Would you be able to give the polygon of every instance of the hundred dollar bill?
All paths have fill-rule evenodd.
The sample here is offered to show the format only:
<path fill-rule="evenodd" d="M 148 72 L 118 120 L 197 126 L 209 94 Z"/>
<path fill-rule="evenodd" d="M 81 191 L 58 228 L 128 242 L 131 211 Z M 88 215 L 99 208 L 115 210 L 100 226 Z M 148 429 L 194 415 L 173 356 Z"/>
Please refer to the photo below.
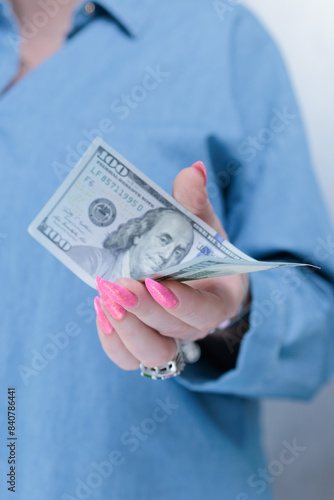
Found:
<path fill-rule="evenodd" d="M 277 267 L 299 265 L 294 263 L 259 262 L 240 251 L 204 222 L 186 209 L 101 139 L 97 137 L 49 201 L 28 228 L 30 234 L 87 284 L 95 288 L 95 277 L 99 276 L 112 281 L 120 277 L 129 277 L 141 280 L 149 276 L 155 279 L 173 279 L 183 281 L 270 269 Z"/>

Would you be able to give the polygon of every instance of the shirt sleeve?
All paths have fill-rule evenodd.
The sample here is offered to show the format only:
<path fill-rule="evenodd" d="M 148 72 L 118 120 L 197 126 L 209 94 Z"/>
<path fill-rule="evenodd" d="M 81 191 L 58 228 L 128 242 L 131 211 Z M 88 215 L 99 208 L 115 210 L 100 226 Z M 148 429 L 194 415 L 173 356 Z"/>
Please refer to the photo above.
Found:
<path fill-rule="evenodd" d="M 238 168 L 228 171 L 230 182 L 223 186 L 225 205 L 225 227 L 233 244 L 254 258 L 264 260 L 282 260 L 312 263 L 322 268 L 316 271 L 305 268 L 287 268 L 250 274 L 252 297 L 249 331 L 242 338 L 235 368 L 221 374 L 204 360 L 188 366 L 177 381 L 190 390 L 234 395 L 253 398 L 268 397 L 290 397 L 304 399 L 310 398 L 332 375 L 334 363 L 333 323 L 334 319 L 334 235 L 312 169 L 302 121 L 286 70 L 276 46 L 258 21 L 244 9 L 240 9 L 231 36 L 229 72 L 234 103 L 240 126 L 240 133 L 235 142 L 226 143 L 217 131 L 210 144 L 214 168 L 221 173 L 231 164 L 231 157 Z M 230 349 L 234 348 L 233 340 L 229 339 Z"/>

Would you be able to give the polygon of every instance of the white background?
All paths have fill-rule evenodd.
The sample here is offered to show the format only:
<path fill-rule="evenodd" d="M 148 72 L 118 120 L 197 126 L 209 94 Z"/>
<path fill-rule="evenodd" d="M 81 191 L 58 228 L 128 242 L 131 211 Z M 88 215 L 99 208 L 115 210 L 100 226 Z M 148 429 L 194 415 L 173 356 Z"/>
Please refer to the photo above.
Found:
<path fill-rule="evenodd" d="M 315 168 L 333 220 L 334 222 L 334 170 L 333 166 L 334 128 L 334 28 L 334 4 L 332 0 L 311 1 L 307 0 L 248 0 L 244 3 L 253 10 L 266 26 L 274 37 L 282 52 L 290 72 L 306 123 Z M 310 403 L 301 403 L 282 401 L 264 402 L 264 442 L 267 452 L 268 462 L 278 458 L 285 439 L 290 443 L 295 437 L 298 444 L 306 447 L 305 451 L 274 480 L 273 485 L 276 500 L 334 500 L 334 383 L 326 388 Z"/>

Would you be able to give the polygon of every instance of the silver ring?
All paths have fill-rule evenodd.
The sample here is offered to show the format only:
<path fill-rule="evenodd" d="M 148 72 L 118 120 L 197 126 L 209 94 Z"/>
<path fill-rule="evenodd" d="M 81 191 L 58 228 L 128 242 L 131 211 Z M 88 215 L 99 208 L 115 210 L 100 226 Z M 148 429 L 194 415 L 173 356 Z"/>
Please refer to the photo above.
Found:
<path fill-rule="evenodd" d="M 176 353 L 173 359 L 164 365 L 159 367 L 147 367 L 140 363 L 141 375 L 150 378 L 154 380 L 162 380 L 177 376 L 181 373 L 185 366 L 185 357 L 183 353 L 181 344 L 179 340 L 174 339 L 177 349 Z"/>

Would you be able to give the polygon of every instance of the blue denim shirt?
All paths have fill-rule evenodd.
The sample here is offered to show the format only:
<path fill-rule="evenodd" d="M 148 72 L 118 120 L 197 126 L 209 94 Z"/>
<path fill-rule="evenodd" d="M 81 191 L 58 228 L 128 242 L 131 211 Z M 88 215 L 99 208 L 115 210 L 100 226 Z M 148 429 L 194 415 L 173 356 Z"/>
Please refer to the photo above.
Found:
<path fill-rule="evenodd" d="M 73 28 L 61 49 L 11 87 L 0 96 L 1 220 L 0 234 L 1 270 L 1 418 L 5 421 L 2 447 L 0 498 L 13 498 L 5 480 L 10 470 L 7 446 L 7 387 L 16 387 L 16 489 L 18 500 L 139 499 L 245 500 L 270 498 L 270 485 L 276 473 L 300 453 L 300 443 L 284 443 L 277 465 L 267 464 L 260 448 L 259 399 L 266 397 L 310 398 L 329 378 L 333 369 L 334 237 L 313 175 L 299 109 L 275 44 L 255 18 L 236 2 L 123 0 L 104 0 L 88 6 L 80 5 L 73 18 Z M 95 330 L 94 293 L 30 236 L 26 229 L 97 134 L 170 193 L 176 173 L 200 159 L 208 167 L 208 193 L 233 243 L 254 258 L 305 261 L 322 267 L 316 272 L 299 269 L 276 270 L 251 274 L 252 304 L 249 329 L 241 343 L 236 367 L 222 374 L 203 359 L 172 380 L 154 382 L 139 376 L 139 371 L 125 372 L 113 365 L 102 350 Z M 48 0 L 33 19 L 26 19 L 21 40 L 8 1 L 0 1 L 0 89 L 4 91 L 19 69 L 19 43 L 27 43 L 59 8 L 58 0 Z M 232 352 L 239 339 L 227 338 Z"/>

